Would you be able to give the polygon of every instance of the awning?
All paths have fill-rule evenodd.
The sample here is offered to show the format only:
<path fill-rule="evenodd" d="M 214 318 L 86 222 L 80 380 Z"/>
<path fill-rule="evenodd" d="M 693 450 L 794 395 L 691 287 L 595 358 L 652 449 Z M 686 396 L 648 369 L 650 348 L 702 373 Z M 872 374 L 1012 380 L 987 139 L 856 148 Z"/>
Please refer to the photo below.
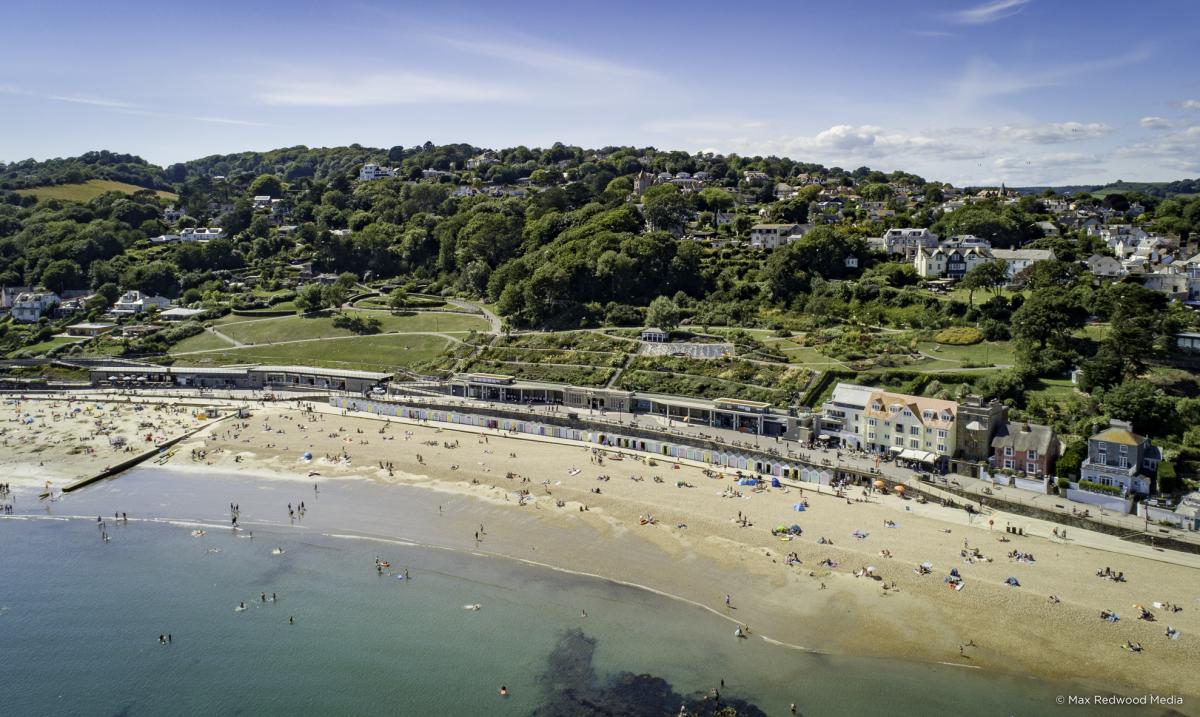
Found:
<path fill-rule="evenodd" d="M 820 440 L 829 440 L 832 438 L 831 434 L 823 433 L 818 436 L 819 441 Z"/>
<path fill-rule="evenodd" d="M 891 446 L 888 450 L 892 453 L 898 453 L 902 454 L 905 450 L 900 446 Z"/>
<path fill-rule="evenodd" d="M 924 451 L 913 449 L 905 449 L 899 455 L 900 459 L 917 461 L 925 463 L 931 463 L 937 460 L 936 454 Z"/>

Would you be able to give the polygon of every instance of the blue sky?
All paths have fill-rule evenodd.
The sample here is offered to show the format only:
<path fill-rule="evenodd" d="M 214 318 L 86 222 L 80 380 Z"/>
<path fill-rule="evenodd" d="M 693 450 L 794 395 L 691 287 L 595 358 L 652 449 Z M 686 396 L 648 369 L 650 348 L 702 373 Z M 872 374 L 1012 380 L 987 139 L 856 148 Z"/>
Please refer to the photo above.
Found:
<path fill-rule="evenodd" d="M 1005 182 L 1011 185 L 1173 179 L 1200 175 L 1200 3 L 1033 0 L 874 2 L 582 2 L 312 3 L 308 2 L 98 3 L 62 0 L 7 13 L 0 34 L 0 160 L 70 156 L 95 148 L 131 152 L 163 165 L 211 154 L 296 145 L 406 145 L 455 142 L 494 147 L 562 142 L 592 147 L 629 144 L 672 149 L 783 155 L 829 165 L 901 169 L 959 184 Z"/>

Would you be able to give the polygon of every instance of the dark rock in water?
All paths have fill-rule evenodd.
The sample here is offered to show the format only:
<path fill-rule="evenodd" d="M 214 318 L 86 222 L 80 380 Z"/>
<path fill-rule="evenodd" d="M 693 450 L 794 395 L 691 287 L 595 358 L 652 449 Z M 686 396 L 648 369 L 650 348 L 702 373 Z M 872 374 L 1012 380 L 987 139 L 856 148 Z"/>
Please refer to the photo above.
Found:
<path fill-rule="evenodd" d="M 710 695 L 707 699 L 681 696 L 664 678 L 646 674 L 619 673 L 606 682 L 601 682 L 592 664 L 597 641 L 576 628 L 565 632 L 548 657 L 546 669 L 541 676 L 544 697 L 541 705 L 531 714 L 535 717 L 676 717 L 684 705 L 688 714 L 703 717 L 765 717 L 765 713 L 751 703 L 723 696 L 719 702 Z"/>

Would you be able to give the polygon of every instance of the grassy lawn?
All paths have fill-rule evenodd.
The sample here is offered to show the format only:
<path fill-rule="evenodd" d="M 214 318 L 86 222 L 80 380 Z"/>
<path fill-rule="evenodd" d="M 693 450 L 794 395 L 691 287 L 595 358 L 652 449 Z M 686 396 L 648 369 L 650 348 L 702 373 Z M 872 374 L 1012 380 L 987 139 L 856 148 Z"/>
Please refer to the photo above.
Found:
<path fill-rule="evenodd" d="M 42 342 L 27 346 L 12 352 L 8 356 L 9 358 L 26 357 L 35 357 L 61 345 L 75 343 L 85 339 L 82 337 L 68 337 L 64 338 L 56 337 L 52 338 Z"/>
<path fill-rule="evenodd" d="M 221 332 L 242 342 L 259 344 L 295 340 L 350 336 L 353 332 L 334 326 L 332 317 L 285 316 L 272 319 L 250 320 L 240 317 L 243 321 L 222 323 Z M 380 320 L 382 332 L 408 332 L 423 331 L 460 332 L 472 330 L 487 330 L 488 324 L 483 318 L 456 314 L 426 313 L 409 316 L 399 316 L 373 312 L 368 315 Z"/>
<path fill-rule="evenodd" d="M 948 362 L 954 362 L 960 366 L 965 363 L 980 364 L 995 364 L 1010 365 L 1015 362 L 1015 354 L 1010 342 L 983 342 L 967 346 L 958 346 L 939 344 L 932 342 L 922 342 L 917 345 L 921 352 L 945 361 L 927 361 L 917 362 L 924 366 L 928 362 L 930 370 L 935 370 L 939 367 L 952 367 Z"/>
<path fill-rule="evenodd" d="M 371 336 L 325 341 L 313 341 L 301 343 L 254 347 L 179 357 L 177 365 L 219 365 L 245 363 L 279 364 L 288 365 L 295 364 L 347 369 L 389 371 L 434 359 L 442 353 L 448 343 L 445 339 L 434 336 L 394 336 Z"/>
<path fill-rule="evenodd" d="M 81 184 L 67 184 L 15 190 L 20 196 L 35 196 L 39 200 L 56 199 L 86 202 L 109 191 L 119 191 L 130 195 L 146 188 L 117 181 L 93 179 Z M 163 191 L 155 191 L 158 196 L 172 201 L 178 198 L 176 194 Z"/>
<path fill-rule="evenodd" d="M 199 351 L 212 349 L 229 348 L 233 345 L 208 331 L 185 339 L 171 347 L 169 353 L 174 354 L 193 351 Z"/>

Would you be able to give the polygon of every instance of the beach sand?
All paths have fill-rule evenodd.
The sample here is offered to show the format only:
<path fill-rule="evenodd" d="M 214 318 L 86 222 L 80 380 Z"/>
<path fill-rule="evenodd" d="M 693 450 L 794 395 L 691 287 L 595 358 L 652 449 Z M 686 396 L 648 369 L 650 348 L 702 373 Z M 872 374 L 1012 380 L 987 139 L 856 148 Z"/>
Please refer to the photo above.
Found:
<path fill-rule="evenodd" d="M 971 520 L 963 511 L 850 489 L 844 499 L 809 487 L 759 491 L 734 485 L 733 476 L 707 477 L 698 467 L 673 465 L 660 458 L 655 466 L 631 454 L 597 463 L 591 448 L 554 439 L 514 438 L 482 429 L 456 430 L 356 415 L 317 405 L 313 414 L 279 406 L 255 407 L 251 418 L 220 423 L 183 442 L 169 469 L 314 483 L 351 479 L 412 485 L 442 493 L 469 513 L 462 521 L 460 546 L 636 584 L 702 605 L 752 629 L 754 635 L 821 652 L 909 659 L 1052 678 L 1089 680 L 1129 694 L 1197 694 L 1193 675 L 1200 659 L 1200 556 L 1160 552 L 1071 529 L 1071 541 L 1053 539 L 1037 522 L 997 513 Z M 26 439 L 42 445 L 56 435 L 60 443 L 3 458 L 8 465 L 42 459 L 39 476 L 81 469 L 80 456 L 62 450 L 63 437 L 47 427 Z M 772 526 L 800 524 L 804 534 L 786 542 L 771 534 Z M 187 429 L 191 417 L 148 410 L 173 429 Z M 951 590 L 942 580 L 956 566 L 966 582 L 963 591 Z M 992 560 L 969 563 L 960 555 L 965 543 Z M 1002 528 L 1010 521 L 1044 537 L 1007 535 Z M 1116 582 L 1094 575 L 1105 566 L 1124 573 L 1128 581 Z M 1017 563 L 1006 556 L 1012 549 L 1035 554 L 1035 563 Z M 1184 610 L 1173 614 L 1151 606 L 1156 601 L 1179 604 Z M 1157 621 L 1138 620 L 1135 603 L 1151 609 Z M 488 526 L 480 542 L 473 541 L 475 518 Z M 1099 618 L 1106 608 L 1122 615 L 1115 625 Z M 1120 648 L 1129 639 L 1146 648 L 1138 655 Z M 916 575 L 915 568 L 926 560 L 934 565 L 930 575 Z M 1179 641 L 1164 637 L 1167 624 L 1183 632 Z M 868 565 L 882 580 L 853 576 Z M 789 567 L 784 558 L 794 551 L 803 563 Z M 806 498 L 809 509 L 796 513 L 793 504 Z M 839 563 L 833 570 L 818 565 L 827 557 Z M 1022 587 L 1005 585 L 1008 576 L 1017 577 Z M 739 512 L 752 523 L 744 528 L 737 519 Z"/>

